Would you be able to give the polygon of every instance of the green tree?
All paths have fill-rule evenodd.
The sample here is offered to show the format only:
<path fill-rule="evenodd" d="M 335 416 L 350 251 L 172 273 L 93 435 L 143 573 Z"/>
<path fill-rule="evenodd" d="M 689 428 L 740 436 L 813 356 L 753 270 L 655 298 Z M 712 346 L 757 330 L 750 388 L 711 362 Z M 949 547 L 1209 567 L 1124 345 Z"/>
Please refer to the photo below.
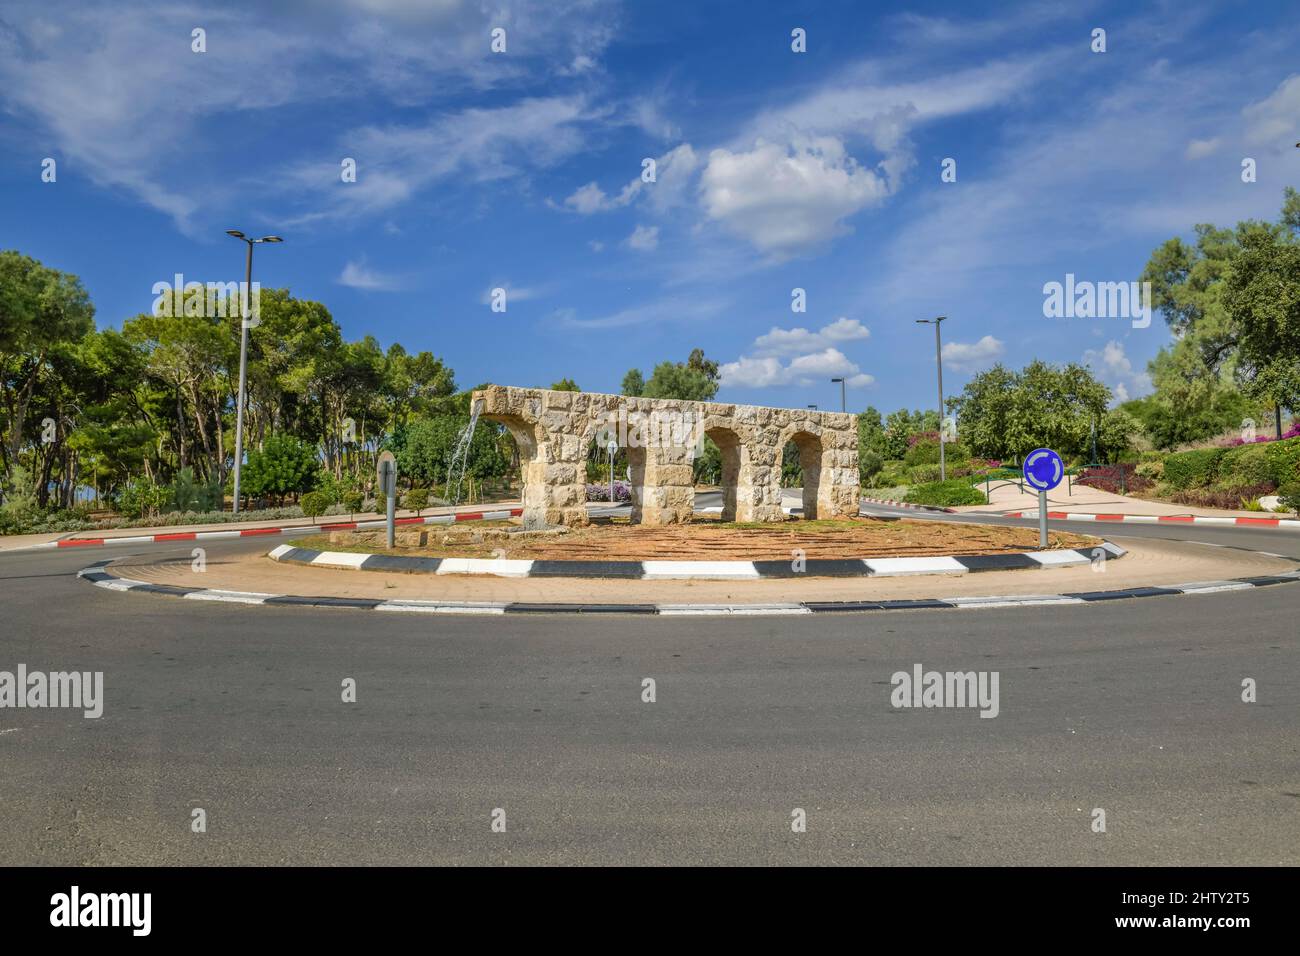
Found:
<path fill-rule="evenodd" d="M 1237 395 L 1237 382 L 1255 381 L 1254 369 L 1238 371 L 1241 316 L 1231 314 L 1225 303 L 1227 282 L 1241 253 L 1248 247 L 1295 245 L 1300 231 L 1300 195 L 1291 187 L 1286 188 L 1280 221 L 1275 224 L 1251 220 L 1239 222 L 1233 230 L 1206 224 L 1195 225 L 1195 242 L 1189 245 L 1179 238 L 1169 239 L 1154 251 L 1141 277 L 1151 283 L 1153 307 L 1160 311 L 1177 339 L 1162 350 L 1148 367 L 1155 387 L 1154 401 L 1133 409 L 1140 414 L 1153 442 L 1162 447 L 1200 440 L 1240 424 L 1241 418 L 1261 412 L 1260 403 L 1272 389 L 1269 374 L 1244 404 Z"/>
<path fill-rule="evenodd" d="M 314 446 L 291 435 L 278 433 L 268 436 L 261 449 L 251 452 L 241 474 L 241 492 L 251 496 L 273 496 L 282 503 L 285 497 L 310 490 L 319 465 L 316 450 Z"/>
<path fill-rule="evenodd" d="M 1111 391 L 1093 377 L 1087 368 L 1076 364 L 1059 366 L 1035 360 L 1018 373 L 999 365 L 974 377 L 949 404 L 960 416 L 962 441 L 983 458 L 1018 459 L 1038 446 L 1052 447 L 1066 457 L 1084 457 L 1089 455 L 1094 422 L 1102 445 L 1114 457 L 1126 450 L 1139 425 L 1130 415 L 1119 411 L 1107 412 Z"/>
<path fill-rule="evenodd" d="M 6 476 L 17 461 L 24 442 L 24 425 L 38 382 L 49 372 L 51 356 L 58 346 L 77 342 L 93 330 L 94 310 L 88 294 L 77 277 L 46 267 L 36 260 L 11 250 L 0 251 L 0 397 L 5 415 L 3 439 L 0 443 L 0 463 Z"/>
<path fill-rule="evenodd" d="M 581 390 L 572 378 L 563 378 L 550 386 L 550 390 L 560 391 L 577 392 Z"/>
<path fill-rule="evenodd" d="M 686 363 L 662 362 L 656 366 L 642 393 L 645 397 L 691 401 L 710 401 L 717 393 L 719 386 L 719 363 L 705 359 L 702 349 L 695 349 L 690 354 Z M 625 376 L 624 385 L 629 384 Z"/>
<path fill-rule="evenodd" d="M 643 375 L 639 369 L 633 368 L 626 373 L 621 384 L 621 394 L 625 396 L 634 397 L 639 397 L 644 395 L 646 384 Z"/>
<path fill-rule="evenodd" d="M 1244 237 L 1224 287 L 1223 304 L 1232 321 L 1238 350 L 1237 377 L 1249 397 L 1283 407 L 1300 406 L 1300 243 L 1288 241 L 1276 233 L 1257 231 Z"/>

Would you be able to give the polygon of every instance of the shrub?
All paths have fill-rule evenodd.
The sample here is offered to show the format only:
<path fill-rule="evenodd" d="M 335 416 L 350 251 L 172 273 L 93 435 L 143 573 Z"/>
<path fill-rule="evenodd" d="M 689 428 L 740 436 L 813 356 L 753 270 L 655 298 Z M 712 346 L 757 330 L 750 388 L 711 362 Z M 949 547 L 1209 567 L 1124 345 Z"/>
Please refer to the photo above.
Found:
<path fill-rule="evenodd" d="M 10 483 L 3 491 L 3 504 L 0 504 L 0 511 L 6 523 L 19 528 L 34 519 L 39 510 L 36 492 L 36 482 L 29 470 L 19 465 L 15 465 L 12 470 Z"/>
<path fill-rule="evenodd" d="M 118 496 L 117 507 L 121 514 L 132 519 L 144 519 L 155 515 L 161 510 L 171 494 L 168 488 L 159 486 L 144 477 L 127 481 Z"/>
<path fill-rule="evenodd" d="M 911 488 L 903 500 L 910 503 L 945 507 L 982 504 L 987 503 L 985 495 L 964 479 L 951 479 L 946 481 L 937 481 L 917 485 Z"/>
<path fill-rule="evenodd" d="M 309 490 L 317 474 L 318 464 L 315 447 L 288 434 L 273 434 L 266 439 L 262 449 L 250 452 L 242 473 L 241 493 L 251 497 L 273 496 L 282 501 L 286 495 Z M 327 500 L 326 506 L 334 502 Z"/>
<path fill-rule="evenodd" d="M 204 512 L 221 510 L 224 503 L 223 485 L 214 477 L 205 485 L 195 478 L 192 467 L 187 466 L 178 472 L 168 492 L 168 503 L 172 509 L 181 512 Z"/>
<path fill-rule="evenodd" d="M 609 502 L 610 485 L 606 484 L 586 484 L 586 501 L 600 501 Z M 614 483 L 615 503 L 631 502 L 631 486 L 628 482 L 616 480 Z"/>
<path fill-rule="evenodd" d="M 361 510 L 364 503 L 364 496 L 360 490 L 352 490 L 343 493 L 341 503 L 351 517 Z"/>
<path fill-rule="evenodd" d="M 324 514 L 332 503 L 327 492 L 313 491 L 302 495 L 300 505 L 304 516 L 314 519 Z"/>
<path fill-rule="evenodd" d="M 1156 481 L 1160 480 L 1163 476 L 1164 472 L 1164 463 L 1163 458 L 1158 458 L 1154 460 L 1143 460 L 1136 466 L 1135 473 L 1139 476 Z"/>
<path fill-rule="evenodd" d="M 918 465 L 908 468 L 906 474 L 907 481 L 912 484 L 925 484 L 939 481 L 941 477 L 941 469 L 937 463 Z"/>
<path fill-rule="evenodd" d="M 940 458 L 938 432 L 923 432 L 909 437 L 909 447 L 904 456 L 904 461 L 911 466 L 931 464 L 938 464 Z M 964 464 L 970 460 L 970 451 L 960 443 L 950 442 L 945 444 L 944 455 L 946 464 Z"/>
<path fill-rule="evenodd" d="M 1224 448 L 1210 448 L 1184 452 L 1171 455 L 1165 459 L 1164 478 L 1177 490 L 1209 485 L 1217 476 L 1218 463 L 1224 454 Z"/>
<path fill-rule="evenodd" d="M 1300 516 L 1300 481 L 1296 481 L 1283 486 L 1279 490 L 1279 503 L 1281 507 Z"/>
<path fill-rule="evenodd" d="M 1073 479 L 1074 483 L 1096 488 L 1114 494 L 1140 493 L 1148 491 L 1155 485 L 1153 480 L 1139 473 L 1138 467 L 1130 462 L 1084 469 Z"/>
<path fill-rule="evenodd" d="M 908 469 L 903 461 L 896 460 L 886 460 L 875 480 L 876 487 L 890 487 L 908 484 Z"/>
<path fill-rule="evenodd" d="M 1201 507 L 1235 510 L 1244 508 L 1247 502 L 1255 502 L 1259 498 L 1274 492 L 1274 483 L 1266 482 L 1254 485 L 1227 486 L 1205 489 L 1187 489 L 1175 491 L 1171 496 L 1175 502 Z"/>
<path fill-rule="evenodd" d="M 1271 479 L 1279 486 L 1300 482 L 1300 438 L 1295 438 L 1276 441 L 1263 445 L 1265 456 L 1269 464 Z"/>
<path fill-rule="evenodd" d="M 859 453 L 859 465 L 860 483 L 866 487 L 881 471 L 884 463 L 881 455 L 877 451 L 865 450 Z"/>
<path fill-rule="evenodd" d="M 407 492 L 403 500 L 403 504 L 406 509 L 416 511 L 418 516 L 423 509 L 428 506 L 429 493 L 427 489 L 414 489 Z"/>
<path fill-rule="evenodd" d="M 1273 467 L 1269 460 L 1266 447 L 1262 445 L 1248 444 L 1224 451 L 1217 468 L 1220 480 L 1226 483 L 1241 485 L 1257 484 L 1265 482 L 1277 483 L 1274 477 Z"/>

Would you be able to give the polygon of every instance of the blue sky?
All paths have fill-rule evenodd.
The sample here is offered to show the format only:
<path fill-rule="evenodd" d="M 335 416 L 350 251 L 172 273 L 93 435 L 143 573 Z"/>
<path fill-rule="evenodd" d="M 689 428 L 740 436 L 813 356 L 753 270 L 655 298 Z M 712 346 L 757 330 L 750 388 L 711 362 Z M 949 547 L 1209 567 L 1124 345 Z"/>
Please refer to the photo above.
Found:
<path fill-rule="evenodd" d="M 945 386 L 950 393 L 992 362 L 1087 361 L 1121 398 L 1149 391 L 1144 365 L 1170 337 L 1159 317 L 1145 330 L 1123 319 L 1045 319 L 1042 286 L 1071 274 L 1091 282 L 1136 280 L 1155 245 L 1200 223 L 1277 217 L 1284 186 L 1300 184 L 1300 37 L 1293 5 L 1252 2 L 951 4 L 399 0 L 286 0 L 273 4 L 8 1 L 0 13 L 0 243 L 84 278 L 103 327 L 149 309 L 156 281 L 242 279 L 243 251 L 223 230 L 283 234 L 285 245 L 258 249 L 255 279 L 325 303 L 348 334 L 435 352 L 454 367 L 458 384 L 546 385 L 567 375 L 589 391 L 617 391 L 626 369 L 684 357 L 696 346 L 724 365 L 720 401 L 838 408 L 832 374 L 850 377 L 849 409 L 934 406 L 933 339 L 914 319 L 946 313 Z M 507 312 L 490 311 L 490 289 L 507 289 Z M 807 312 L 791 312 L 791 289 L 806 289 Z M 43 158 L 57 160 L 57 182 L 41 182 Z M 357 182 L 342 182 L 340 162 L 356 159 Z M 656 160 L 657 182 L 641 183 L 643 159 Z M 806 30 L 807 53 L 791 51 L 793 29 Z M 943 159 L 956 159 L 957 181 L 941 182 Z M 206 30 L 206 53 L 191 51 L 193 28 Z M 493 28 L 505 29 L 506 52 L 490 50 Z M 1106 30 L 1106 53 L 1091 51 L 1093 29 Z M 1244 157 L 1256 160 L 1256 182 L 1241 181 Z"/>

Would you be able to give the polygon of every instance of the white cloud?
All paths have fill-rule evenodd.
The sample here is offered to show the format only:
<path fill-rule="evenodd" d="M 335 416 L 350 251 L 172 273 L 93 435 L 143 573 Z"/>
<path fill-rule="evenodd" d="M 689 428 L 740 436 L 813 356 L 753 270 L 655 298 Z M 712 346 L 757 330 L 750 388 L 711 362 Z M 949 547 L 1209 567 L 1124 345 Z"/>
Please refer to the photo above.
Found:
<path fill-rule="evenodd" d="M 231 140 L 206 134 L 236 114 L 381 95 L 403 107 L 418 106 L 466 90 L 507 89 L 571 63 L 576 55 L 599 57 L 613 35 L 614 3 L 598 0 L 562 6 L 540 0 L 520 0 L 501 10 L 454 0 L 354 0 L 321 6 L 305 18 L 296 4 L 245 9 L 226 4 L 203 10 L 144 0 L 125 13 L 117 3 L 50 4 L 44 0 L 7 0 L 0 29 L 0 98 L 6 111 L 30 123 L 31 137 L 100 185 L 123 188 L 173 219 L 181 230 L 194 231 L 201 211 L 227 207 L 237 190 L 260 186 L 269 193 L 282 191 L 284 159 L 277 153 L 261 167 L 257 150 L 241 149 L 240 181 L 232 182 L 223 163 L 206 161 L 231 148 Z M 339 145 L 354 147 L 317 169 L 323 183 L 339 186 L 338 158 L 352 154 L 363 163 L 363 174 L 351 192 L 333 189 L 331 196 L 347 195 L 347 212 L 390 207 L 410 198 L 412 191 L 451 169 L 469 167 L 477 149 L 487 144 L 489 170 L 501 175 L 507 163 L 491 143 L 519 144 L 521 160 L 540 149 L 541 162 L 574 152 L 581 143 L 563 118 L 513 134 L 511 107 L 429 123 L 417 153 L 387 164 L 356 145 L 366 132 Z M 488 26 L 498 21 L 513 29 L 510 57 L 484 55 Z M 209 53 L 192 53 L 189 33 L 198 22 L 207 30 Z M 184 149 L 159 148 L 160 129 Z M 391 136 L 375 135 L 365 143 L 382 147 Z M 464 146 L 456 137 L 477 131 Z M 450 149 L 451 163 L 439 155 Z"/>
<path fill-rule="evenodd" d="M 625 245 L 629 248 L 640 251 L 652 251 L 657 248 L 659 240 L 659 227 L 655 226 L 648 227 L 641 225 L 637 225 L 632 233 L 625 241 Z"/>
<path fill-rule="evenodd" d="M 942 360 L 956 371 L 975 371 L 991 365 L 1004 354 L 1004 343 L 991 335 L 986 335 L 974 343 L 947 342 L 942 347 Z"/>
<path fill-rule="evenodd" d="M 601 212 L 607 212 L 628 206 L 641 195 L 646 196 L 651 207 L 657 212 L 662 213 L 685 202 L 693 175 L 699 164 L 699 158 L 689 143 L 683 143 L 655 160 L 656 181 L 648 183 L 643 181 L 640 174 L 623 186 L 617 196 L 610 196 L 594 181 L 581 186 L 564 199 L 562 206 L 581 215 L 589 215 Z"/>
<path fill-rule="evenodd" d="M 1084 364 L 1090 367 L 1101 381 L 1111 387 L 1117 402 L 1121 403 L 1148 393 L 1154 388 L 1148 372 L 1135 370 L 1121 343 L 1111 340 L 1100 351 L 1090 349 L 1084 352 L 1082 359 Z"/>
<path fill-rule="evenodd" d="M 321 160 L 289 170 L 289 184 L 314 201 L 324 198 L 328 206 L 287 221 L 293 225 L 328 217 L 351 218 L 388 209 L 409 199 L 416 192 L 432 183 L 454 177 L 458 184 L 485 182 L 521 176 L 528 170 L 552 166 L 581 151 L 584 144 L 583 127 L 600 116 L 582 97 L 554 97 L 523 100 L 502 108 L 472 108 L 441 116 L 421 125 L 367 126 L 344 135 L 339 142 L 339 155 L 357 158 L 357 181 L 340 185 L 338 159 Z"/>
<path fill-rule="evenodd" d="M 828 347 L 833 344 L 867 339 L 870 335 L 869 330 L 858 321 L 843 317 L 815 332 L 801 327 L 786 329 L 775 327 L 755 340 L 754 345 L 755 354 L 761 356 L 777 356 L 804 353 Z"/>
<path fill-rule="evenodd" d="M 788 147 L 760 140 L 749 151 L 712 150 L 701 180 L 702 199 L 708 216 L 722 223 L 725 228 L 777 259 L 806 254 L 826 245 L 830 240 L 851 230 L 842 221 L 867 206 L 879 202 L 889 193 L 884 180 L 848 155 L 840 139 L 820 136 Z"/>
<path fill-rule="evenodd" d="M 340 284 L 352 288 L 368 291 L 395 291 L 401 287 L 401 281 L 395 276 L 381 273 L 369 268 L 363 257 L 360 261 L 348 261 L 336 281 Z"/>
<path fill-rule="evenodd" d="M 1261 145 L 1271 145 L 1276 148 L 1291 148 L 1298 139 L 1296 118 L 1300 113 L 1300 74 L 1293 74 L 1278 85 L 1271 95 L 1258 102 L 1248 105 L 1242 112 L 1246 125 L 1246 136 L 1249 142 Z"/>
<path fill-rule="evenodd" d="M 493 291 L 498 288 L 505 290 L 507 304 L 532 300 L 548 295 L 554 289 L 547 287 L 514 287 L 507 281 L 494 282 L 481 294 L 480 303 L 487 305 L 492 304 Z"/>
<path fill-rule="evenodd" d="M 563 327 L 577 329 L 600 329 L 621 328 L 654 323 L 696 323 L 714 320 L 726 310 L 731 303 L 723 298 L 697 295 L 669 297 L 620 310 L 616 312 L 587 319 L 577 318 L 574 310 L 569 310 L 560 323 Z"/>
<path fill-rule="evenodd" d="M 1185 153 L 1186 159 L 1191 160 L 1199 159 L 1212 154 L 1219 148 L 1222 142 L 1221 138 L 1215 137 L 1210 139 L 1200 140 L 1193 140 L 1188 143 Z"/>
<path fill-rule="evenodd" d="M 832 346 L 819 351 L 795 356 L 784 366 L 779 358 L 772 356 L 743 356 L 735 362 L 725 363 L 720 367 L 720 384 L 725 387 L 756 388 L 790 385 L 812 385 L 834 377 L 845 377 L 850 387 L 865 387 L 875 382 L 873 377 L 860 371 L 860 367 Z"/>

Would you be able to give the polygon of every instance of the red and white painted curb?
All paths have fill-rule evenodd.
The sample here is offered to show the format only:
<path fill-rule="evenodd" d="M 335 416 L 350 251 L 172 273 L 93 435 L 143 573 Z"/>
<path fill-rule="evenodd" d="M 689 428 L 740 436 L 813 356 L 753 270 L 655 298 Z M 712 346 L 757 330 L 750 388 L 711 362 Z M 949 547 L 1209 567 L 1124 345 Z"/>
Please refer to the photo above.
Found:
<path fill-rule="evenodd" d="M 866 498 L 862 498 L 861 501 L 872 504 L 889 506 L 910 509 L 932 511 L 946 513 L 956 513 L 954 508 L 934 506 L 930 506 L 893 500 Z"/>
<path fill-rule="evenodd" d="M 215 531 L 164 533 L 148 535 L 93 538 L 68 538 L 15 550 L 91 547 L 198 540 L 211 540 L 288 534 L 385 528 L 386 520 L 367 521 L 286 527 L 238 529 Z M 421 517 L 395 519 L 395 526 L 450 524 L 467 521 L 486 520 L 503 520 L 522 515 L 522 508 L 495 511 L 467 512 Z"/>
<path fill-rule="evenodd" d="M 1223 525 L 1291 529 L 1300 529 L 1300 520 L 1276 518 L 1261 518 L 1241 516 L 1143 515 L 1096 513 L 1076 513 L 1049 511 L 1047 515 L 1050 520 L 1144 523 L 1153 524 L 1184 524 Z M 1003 517 L 1012 518 L 1037 519 L 1040 515 L 1037 510 L 1004 513 Z"/>

